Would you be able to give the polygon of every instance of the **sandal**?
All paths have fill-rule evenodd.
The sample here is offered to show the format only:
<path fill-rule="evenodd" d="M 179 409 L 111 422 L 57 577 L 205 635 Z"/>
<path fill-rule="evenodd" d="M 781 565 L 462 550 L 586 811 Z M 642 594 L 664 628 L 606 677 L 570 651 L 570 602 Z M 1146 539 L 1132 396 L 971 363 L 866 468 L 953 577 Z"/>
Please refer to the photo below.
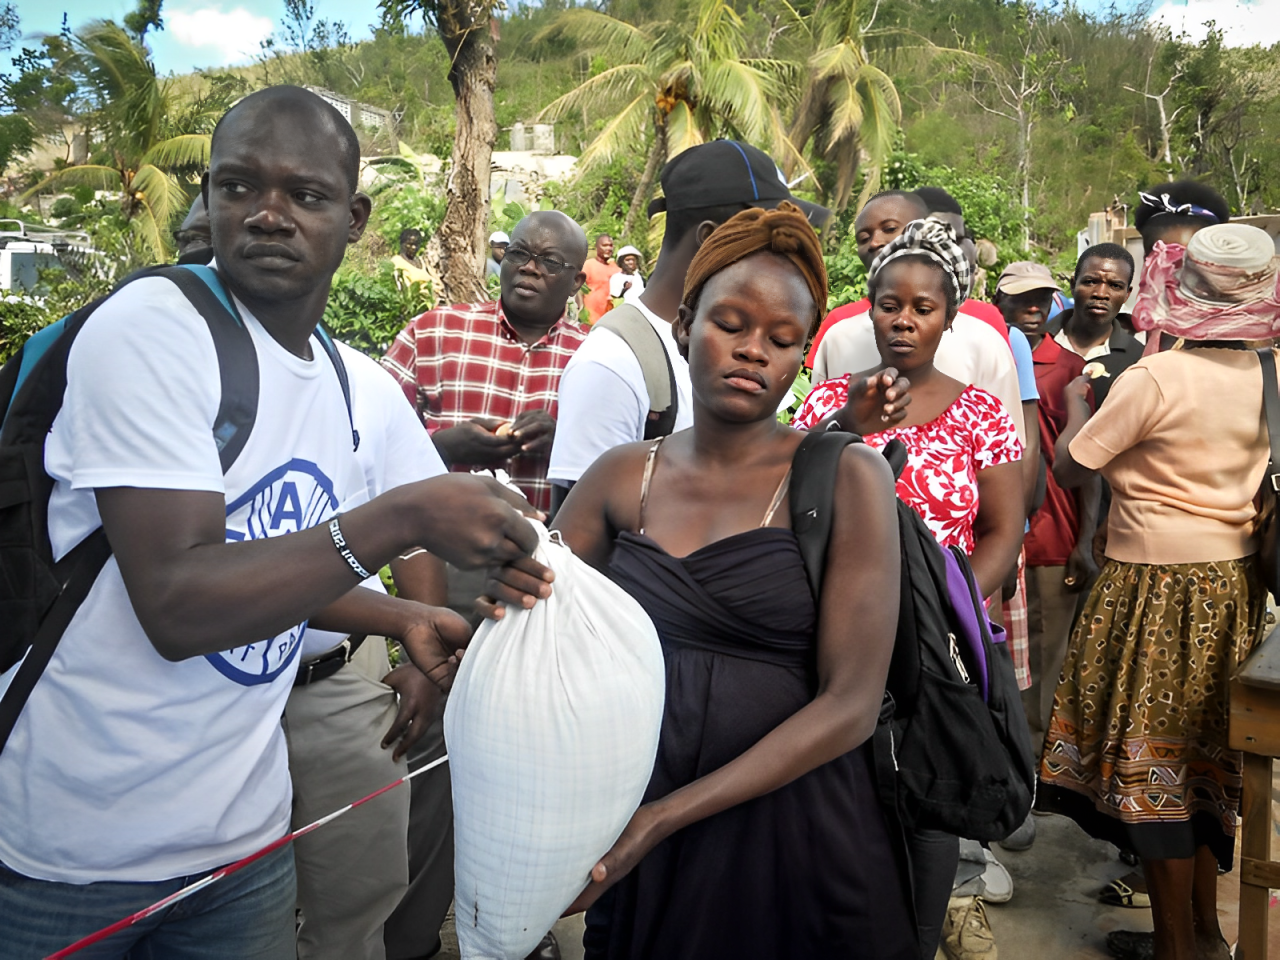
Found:
<path fill-rule="evenodd" d="M 1141 879 L 1139 874 L 1131 873 L 1112 881 L 1104 887 L 1098 896 L 1099 902 L 1106 905 L 1128 908 L 1150 908 L 1150 898 L 1147 891 L 1135 889 L 1131 882 Z"/>

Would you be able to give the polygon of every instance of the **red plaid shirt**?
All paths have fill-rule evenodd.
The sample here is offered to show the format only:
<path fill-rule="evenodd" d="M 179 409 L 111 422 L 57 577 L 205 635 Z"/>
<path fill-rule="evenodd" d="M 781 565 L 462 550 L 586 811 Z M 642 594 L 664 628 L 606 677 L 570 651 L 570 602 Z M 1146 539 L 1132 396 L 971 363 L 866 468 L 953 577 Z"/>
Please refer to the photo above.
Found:
<path fill-rule="evenodd" d="M 526 411 L 544 409 L 554 418 L 557 414 L 557 396 L 562 371 L 587 334 L 578 324 L 562 317 L 541 340 L 531 345 L 525 343 L 506 319 L 499 301 L 476 304 L 461 304 L 425 312 L 403 329 L 381 362 L 402 385 L 430 433 L 480 417 L 511 421 Z M 516 455 L 505 468 L 533 505 L 544 511 L 550 508 L 550 486 L 546 478 L 548 458 Z M 468 471 L 469 465 L 452 465 L 454 471 Z"/>

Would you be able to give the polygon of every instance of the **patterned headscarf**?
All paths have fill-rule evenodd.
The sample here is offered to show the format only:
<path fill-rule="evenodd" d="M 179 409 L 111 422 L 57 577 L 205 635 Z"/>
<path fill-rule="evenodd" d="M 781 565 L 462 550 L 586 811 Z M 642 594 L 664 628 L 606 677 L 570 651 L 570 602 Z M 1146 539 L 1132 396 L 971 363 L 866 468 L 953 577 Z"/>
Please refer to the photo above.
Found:
<path fill-rule="evenodd" d="M 951 225 L 931 217 L 927 219 L 913 221 L 881 250 L 869 268 L 869 277 L 874 278 L 893 260 L 910 255 L 924 256 L 940 266 L 956 294 L 957 304 L 964 302 L 969 296 L 973 278 L 970 264 Z"/>
<path fill-rule="evenodd" d="M 825 311 L 828 294 L 828 279 L 819 238 L 801 210 L 791 202 L 783 201 L 773 210 L 753 208 L 742 211 L 714 230 L 695 255 L 686 275 L 682 303 L 694 310 L 703 286 L 717 272 L 756 253 L 768 251 L 785 257 L 800 271 L 815 302 L 815 320 Z"/>
<path fill-rule="evenodd" d="M 1231 223 L 1209 226 L 1194 233 L 1186 247 L 1158 241 L 1143 267 L 1138 296 L 1132 315 L 1135 328 L 1142 330 L 1156 329 L 1190 340 L 1267 339 L 1280 335 L 1280 259 L 1276 258 L 1273 240 L 1264 230 L 1245 224 Z"/>

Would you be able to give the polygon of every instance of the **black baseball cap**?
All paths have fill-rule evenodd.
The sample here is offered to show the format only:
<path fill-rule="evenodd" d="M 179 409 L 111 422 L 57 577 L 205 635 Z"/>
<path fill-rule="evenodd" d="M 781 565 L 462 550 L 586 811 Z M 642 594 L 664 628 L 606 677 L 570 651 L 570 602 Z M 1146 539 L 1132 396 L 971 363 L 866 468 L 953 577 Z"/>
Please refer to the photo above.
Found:
<path fill-rule="evenodd" d="M 769 209 L 786 200 L 797 204 L 816 228 L 832 215 L 828 208 L 792 197 L 777 164 L 766 154 L 754 146 L 734 140 L 716 140 L 692 147 L 680 153 L 665 165 L 659 176 L 664 195 L 650 202 L 648 212 L 651 217 L 658 212 L 705 208 L 741 204 Z"/>

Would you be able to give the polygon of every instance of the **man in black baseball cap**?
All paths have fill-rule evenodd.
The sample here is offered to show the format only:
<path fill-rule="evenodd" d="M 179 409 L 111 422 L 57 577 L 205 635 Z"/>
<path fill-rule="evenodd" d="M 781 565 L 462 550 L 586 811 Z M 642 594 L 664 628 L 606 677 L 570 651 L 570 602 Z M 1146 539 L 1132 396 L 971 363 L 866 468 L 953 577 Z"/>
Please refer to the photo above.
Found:
<path fill-rule="evenodd" d="M 750 207 L 773 208 L 787 199 L 801 208 L 816 230 L 831 217 L 831 211 L 823 206 L 792 196 L 781 171 L 769 156 L 751 145 L 732 140 L 716 140 L 684 151 L 667 163 L 660 176 L 664 195 L 651 201 L 648 208 L 650 217 L 664 211 L 734 206 L 735 212 Z"/>
<path fill-rule="evenodd" d="M 775 162 L 759 149 L 736 140 L 717 140 L 692 147 L 670 160 L 659 174 L 663 195 L 649 204 L 650 216 L 666 211 L 664 237 L 655 269 L 638 301 L 607 312 L 565 368 L 560 382 L 557 429 L 548 471 L 555 506 L 600 454 L 620 444 L 666 435 L 692 424 L 692 401 L 687 363 L 679 354 L 670 328 L 682 299 L 685 276 L 695 253 L 713 230 L 739 212 L 752 207 L 773 208 L 786 199 L 802 206 L 811 222 L 819 225 L 831 212 L 814 204 L 801 204 L 791 194 Z"/>

